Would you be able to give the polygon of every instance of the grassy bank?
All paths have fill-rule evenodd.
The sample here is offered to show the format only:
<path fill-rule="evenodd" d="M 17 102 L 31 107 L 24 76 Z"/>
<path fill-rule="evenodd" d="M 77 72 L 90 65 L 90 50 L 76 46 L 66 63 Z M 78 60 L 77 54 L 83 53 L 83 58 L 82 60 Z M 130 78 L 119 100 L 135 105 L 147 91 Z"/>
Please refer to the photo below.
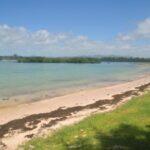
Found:
<path fill-rule="evenodd" d="M 104 149 L 113 150 L 146 150 L 150 149 L 150 92 L 144 95 L 137 98 L 133 98 L 133 99 L 115 111 L 103 114 L 98 114 L 91 116 L 77 124 L 69 127 L 65 127 L 54 134 L 45 138 L 40 138 L 34 139 L 25 144 L 24 147 L 25 150 L 33 149 L 38 150 L 66 150 L 70 149 L 77 150 L 106 150 Z"/>

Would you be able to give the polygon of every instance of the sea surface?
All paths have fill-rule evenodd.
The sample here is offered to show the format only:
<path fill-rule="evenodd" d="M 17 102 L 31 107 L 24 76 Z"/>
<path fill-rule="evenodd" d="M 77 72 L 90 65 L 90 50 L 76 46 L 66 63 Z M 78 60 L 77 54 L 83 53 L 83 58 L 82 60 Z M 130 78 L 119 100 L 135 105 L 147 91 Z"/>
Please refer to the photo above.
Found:
<path fill-rule="evenodd" d="M 129 81 L 144 75 L 146 74 L 150 74 L 150 64 L 146 63 L 111 63 L 89 64 L 72 64 L 62 63 L 58 64 L 48 63 L 24 63 L 10 62 L 4 61 L 6 62 L 0 62 L 0 101 L 13 100 L 20 100 L 18 101 L 29 100 L 27 101 L 45 99 L 51 97 L 62 95 L 66 93 L 82 90 L 87 88 L 100 87 L 118 83 L 123 82 Z"/>

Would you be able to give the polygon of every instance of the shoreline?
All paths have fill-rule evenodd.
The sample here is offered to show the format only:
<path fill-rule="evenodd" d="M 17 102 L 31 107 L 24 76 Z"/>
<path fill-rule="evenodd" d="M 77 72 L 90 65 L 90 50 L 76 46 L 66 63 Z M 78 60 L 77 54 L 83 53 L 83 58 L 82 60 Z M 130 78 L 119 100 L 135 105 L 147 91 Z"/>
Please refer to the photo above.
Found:
<path fill-rule="evenodd" d="M 141 93 L 150 86 L 150 75 L 148 76 L 142 77 L 138 79 L 124 83 L 119 84 L 100 88 L 93 89 L 89 89 L 82 91 L 74 93 L 69 94 L 62 96 L 49 99 L 26 104 L 21 104 L 16 106 L 15 108 L 13 107 L 0 110 L 0 140 L 1 138 L 4 145 L 5 149 L 9 149 L 10 147 L 15 149 L 17 145 L 35 136 L 43 134 L 48 131 L 54 130 L 61 127 L 61 126 L 71 124 L 77 122 L 82 119 L 94 113 L 99 112 L 105 112 L 110 111 L 114 109 L 131 98 L 131 97 L 139 95 Z"/>
<path fill-rule="evenodd" d="M 106 86 L 104 85 L 109 86 L 130 81 L 139 78 L 144 75 L 149 74 L 149 64 L 144 64 L 138 63 L 134 64 L 134 66 L 131 62 L 129 66 L 129 64 L 122 65 L 126 68 L 127 67 L 128 74 L 122 74 L 121 72 L 115 76 L 109 77 L 109 72 L 107 77 L 103 77 L 104 76 L 102 73 L 102 77 L 95 78 L 92 77 L 90 80 L 84 79 L 80 81 L 80 79 L 75 81 L 75 80 L 70 81 L 64 80 L 61 84 L 57 86 L 57 84 L 51 85 L 51 82 L 47 82 L 49 83 L 47 84 L 44 82 L 41 83 L 40 81 L 36 80 L 35 85 L 29 84 L 28 86 L 23 84 L 22 84 L 16 80 L 15 79 L 13 84 L 13 82 L 9 84 L 9 81 L 8 84 L 6 79 L 5 83 L 3 88 L 3 83 L 0 88 L 2 89 L 0 92 L 0 110 L 2 105 L 4 106 L 13 105 L 24 103 L 39 101 L 41 100 L 55 98 L 53 97 L 63 96 L 68 94 L 77 92 L 83 90 L 96 88 L 100 88 Z M 141 68 L 134 71 L 132 71 L 133 66 Z M 104 63 L 101 67 L 107 67 L 104 65 L 111 65 L 113 64 Z M 17 83 L 18 84 L 20 84 L 20 88 L 18 89 Z M 119 66 L 121 65 L 117 66 L 115 67 L 121 67 Z M 93 72 L 92 70 L 89 72 Z M 54 83 L 55 81 L 52 80 Z M 99 72 L 95 73 L 98 74 L 98 73 Z M 36 84 L 38 83 L 40 83 L 40 84 Z M 30 82 L 30 77 L 29 80 Z M 11 78 L 10 81 L 12 80 Z"/>
<path fill-rule="evenodd" d="M 0 99 L 0 109 L 7 107 L 12 107 L 16 105 L 31 103 L 42 101 L 48 99 L 52 99 L 54 98 L 63 96 L 79 92 L 81 91 L 90 90 L 107 87 L 124 83 L 129 82 L 134 80 L 132 79 L 137 79 L 148 76 L 150 74 L 148 73 L 143 74 L 145 75 L 140 75 L 133 77 L 130 79 L 124 79 L 112 81 L 113 80 L 107 81 L 109 80 L 102 80 L 102 82 L 100 81 L 88 83 L 82 84 L 84 83 L 77 85 L 73 85 L 59 88 L 53 89 L 45 89 L 34 92 L 23 94 L 24 93 L 10 96 L 6 96 Z"/>
<path fill-rule="evenodd" d="M 127 80 L 123 80 L 125 81 L 118 81 L 105 83 L 101 84 L 96 84 L 95 82 L 92 86 L 91 84 L 85 86 L 85 85 L 74 87 L 69 88 L 69 87 L 64 88 L 56 90 L 58 92 L 56 92 L 49 90 L 44 90 L 40 92 L 36 92 L 33 94 L 34 96 L 29 95 L 31 94 L 25 94 L 13 96 L 7 98 L 3 98 L 3 100 L 0 100 L 0 109 L 2 109 L 8 107 L 13 107 L 17 105 L 24 104 L 32 103 L 37 102 L 43 101 L 47 99 L 52 99 L 54 98 L 63 96 L 68 95 L 82 91 L 89 90 L 91 90 L 101 88 L 107 87 L 127 82 Z M 131 81 L 133 80 L 128 80 L 128 82 Z M 52 93 L 53 94 L 48 94 L 48 93 Z"/>
<path fill-rule="evenodd" d="M 74 86 L 70 88 L 68 87 L 60 89 L 57 89 L 55 93 L 54 89 L 53 91 L 49 90 L 45 90 L 38 92 L 33 93 L 35 94 L 26 94 L 16 95 L 9 97 L 7 97 L 0 99 L 0 109 L 4 109 L 8 107 L 13 107 L 17 105 L 24 104 L 32 103 L 37 102 L 43 101 L 48 99 L 52 99 L 54 98 L 63 96 L 71 94 L 80 92 L 81 91 L 89 90 L 93 90 L 95 89 L 108 87 L 124 83 L 133 81 L 133 79 L 128 79 L 130 80 L 113 81 L 106 82 L 99 84 L 100 83 L 88 84 L 86 86 L 81 85 L 74 87 Z M 141 75 L 134 77 L 134 80 L 139 80 L 137 79 L 143 78 L 149 76 L 149 73 L 145 73 L 144 75 Z M 52 94 L 49 94 L 50 93 Z"/>

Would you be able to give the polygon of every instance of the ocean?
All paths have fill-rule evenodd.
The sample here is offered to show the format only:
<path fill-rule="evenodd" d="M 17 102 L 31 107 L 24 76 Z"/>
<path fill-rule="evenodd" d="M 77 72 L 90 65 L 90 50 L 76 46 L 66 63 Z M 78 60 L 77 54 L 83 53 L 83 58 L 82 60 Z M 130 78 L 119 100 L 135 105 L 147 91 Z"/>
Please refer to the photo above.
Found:
<path fill-rule="evenodd" d="M 117 62 L 113 63 L 109 63 L 105 62 L 97 64 L 79 64 L 57 63 L 24 63 L 10 62 L 4 61 L 0 63 L 0 101 L 8 100 L 23 101 L 27 101 L 44 99 L 61 95 L 72 92 L 77 91 L 83 90 L 89 88 L 100 87 L 114 84 L 129 81 L 144 75 L 150 73 L 150 64 L 146 63 L 121 63 Z"/>

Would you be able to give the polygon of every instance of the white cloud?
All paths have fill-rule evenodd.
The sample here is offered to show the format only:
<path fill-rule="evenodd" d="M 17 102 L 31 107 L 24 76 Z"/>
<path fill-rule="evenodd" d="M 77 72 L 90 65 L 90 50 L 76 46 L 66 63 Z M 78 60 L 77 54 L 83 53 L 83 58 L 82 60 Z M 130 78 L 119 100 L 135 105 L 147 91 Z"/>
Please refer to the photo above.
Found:
<path fill-rule="evenodd" d="M 120 33 L 117 38 L 122 41 L 131 41 L 139 39 L 150 39 L 150 18 L 148 18 L 142 21 L 137 24 L 137 28 L 135 30 L 128 34 L 122 34 Z"/>
<path fill-rule="evenodd" d="M 138 26 L 136 30 L 136 32 L 137 34 L 142 36 L 145 37 L 150 38 L 150 18 L 148 18 L 138 24 Z"/>
<path fill-rule="evenodd" d="M 82 36 L 74 36 L 73 34 L 67 33 L 61 33 L 53 34 L 49 32 L 46 30 L 39 30 L 35 32 L 31 32 L 26 29 L 22 27 L 18 27 L 18 28 L 5 25 L 1 25 L 0 28 L 0 40 L 1 50 L 4 49 L 27 49 L 27 48 L 36 50 L 37 46 L 39 47 L 38 49 L 42 48 L 43 49 L 51 49 L 54 47 L 61 48 L 59 49 L 64 49 L 66 45 L 66 47 L 72 47 L 73 49 L 74 45 L 76 48 L 79 43 L 80 47 L 81 48 L 86 48 L 86 44 L 90 44 L 94 43 L 87 38 L 88 37 Z M 61 46 L 63 45 L 64 47 Z"/>
<path fill-rule="evenodd" d="M 53 54 L 60 55 L 82 55 L 90 53 L 88 52 L 90 51 L 99 49 L 101 44 L 98 42 L 90 40 L 88 37 L 80 35 L 76 36 L 70 33 L 59 33 L 55 34 L 51 33 L 46 30 L 39 30 L 35 32 L 31 32 L 26 29 L 22 27 L 11 27 L 7 25 L 1 25 L 0 28 L 0 51 L 11 50 L 18 53 L 22 54 L 31 51 L 32 55 L 37 54 L 41 55 L 45 55 L 49 54 L 49 55 Z"/>
<path fill-rule="evenodd" d="M 121 34 L 120 33 L 118 37 L 119 41 L 114 40 L 105 42 L 92 40 L 90 39 L 86 36 L 81 35 L 75 36 L 74 34 L 70 33 L 51 33 L 48 31 L 44 29 L 38 30 L 34 32 L 32 32 L 23 27 L 13 27 L 6 25 L 0 25 L 0 54 L 13 54 L 15 53 L 21 55 L 31 55 L 54 56 L 68 56 L 91 55 L 129 55 L 127 56 L 134 55 L 132 56 L 150 57 L 150 45 L 139 45 L 133 42 L 127 42 L 130 41 L 134 41 L 139 38 L 149 38 L 150 36 L 150 19 L 146 19 L 138 24 L 137 27 L 132 33 L 124 35 L 125 34 Z"/>
<path fill-rule="evenodd" d="M 131 35 L 125 35 L 121 33 L 119 33 L 117 37 L 118 40 L 123 41 L 129 41 L 134 40 L 134 37 Z"/>

